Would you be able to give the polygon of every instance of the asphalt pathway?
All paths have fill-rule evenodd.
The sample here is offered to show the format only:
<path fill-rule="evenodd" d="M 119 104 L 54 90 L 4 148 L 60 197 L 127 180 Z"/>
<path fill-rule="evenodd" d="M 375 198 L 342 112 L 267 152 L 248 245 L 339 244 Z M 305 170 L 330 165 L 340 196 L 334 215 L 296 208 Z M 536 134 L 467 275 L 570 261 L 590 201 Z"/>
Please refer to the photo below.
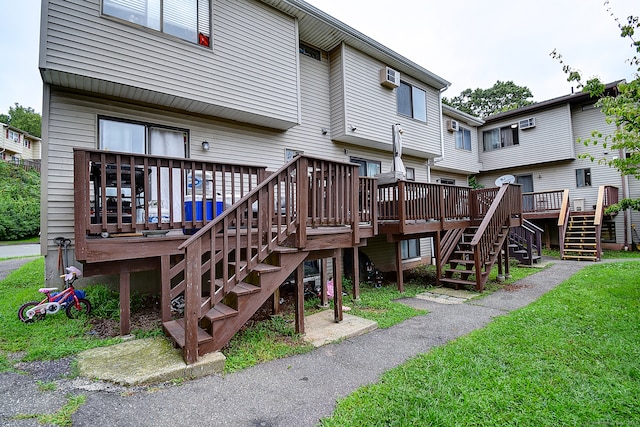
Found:
<path fill-rule="evenodd" d="M 324 346 L 306 354 L 269 362 L 235 373 L 222 376 L 214 375 L 176 385 L 130 389 L 80 378 L 71 380 L 60 377 L 70 370 L 70 360 L 21 365 L 30 375 L 8 373 L 0 374 L 0 426 L 38 426 L 35 420 L 12 420 L 17 413 L 53 413 L 64 404 L 66 393 L 85 394 L 88 400 L 73 416 L 73 426 L 174 426 L 178 425 L 201 426 L 315 426 L 322 417 L 330 415 L 334 409 L 336 400 L 346 396 L 361 386 L 378 381 L 381 374 L 413 357 L 486 325 L 494 318 L 529 304 L 587 265 L 580 262 L 554 260 L 552 266 L 518 282 L 515 291 L 499 291 L 480 299 L 457 305 L 446 305 L 408 297 L 404 302 L 415 307 L 427 309 L 430 313 L 406 321 L 391 328 L 379 330 L 338 343 Z M 56 381 L 56 392 L 40 392 L 35 381 Z"/>

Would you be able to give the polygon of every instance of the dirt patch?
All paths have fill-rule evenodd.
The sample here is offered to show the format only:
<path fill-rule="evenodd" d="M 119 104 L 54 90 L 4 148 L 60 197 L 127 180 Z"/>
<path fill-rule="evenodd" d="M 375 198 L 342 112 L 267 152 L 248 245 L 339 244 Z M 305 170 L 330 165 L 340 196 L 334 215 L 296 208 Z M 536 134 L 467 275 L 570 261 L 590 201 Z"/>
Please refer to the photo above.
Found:
<path fill-rule="evenodd" d="M 159 298 L 150 297 L 145 299 L 142 305 L 132 310 L 130 321 L 131 323 L 131 330 L 141 330 L 147 332 L 161 327 L 161 319 L 159 302 Z M 106 338 L 115 337 L 120 335 L 120 326 L 119 321 L 111 319 L 99 318 L 93 318 L 90 320 L 91 328 L 90 333 L 99 338 Z"/>
<path fill-rule="evenodd" d="M 512 292 L 527 288 L 530 288 L 534 285 L 522 284 L 506 284 L 508 285 L 504 285 L 503 289 L 508 292 Z"/>
<path fill-rule="evenodd" d="M 131 330 L 141 330 L 147 332 L 161 327 L 161 318 L 159 298 L 155 297 L 149 297 L 144 300 L 142 307 L 132 308 L 131 317 Z M 102 339 L 120 336 L 120 328 L 119 321 L 111 319 L 101 318 L 93 318 L 90 320 L 91 328 L 90 334 Z M 280 314 L 294 313 L 295 303 L 295 296 L 293 290 L 283 286 L 280 295 Z M 242 329 L 244 329 L 258 322 L 266 320 L 270 318 L 272 314 L 272 302 L 269 298 L 245 324 Z M 176 313 L 176 317 L 182 317 L 180 313 Z"/>

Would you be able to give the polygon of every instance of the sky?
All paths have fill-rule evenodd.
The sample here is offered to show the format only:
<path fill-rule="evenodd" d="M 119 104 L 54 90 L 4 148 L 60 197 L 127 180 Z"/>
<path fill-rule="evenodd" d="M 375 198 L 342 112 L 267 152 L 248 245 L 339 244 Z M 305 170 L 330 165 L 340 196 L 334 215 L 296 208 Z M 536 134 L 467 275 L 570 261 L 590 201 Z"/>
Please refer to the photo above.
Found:
<path fill-rule="evenodd" d="M 634 54 L 628 39 L 621 39 L 616 23 L 602 0 L 540 0 L 534 1 L 498 0 L 308 0 L 309 3 L 452 83 L 443 96 L 451 98 L 468 88 L 490 88 L 497 80 L 510 81 L 530 89 L 536 102 L 570 94 L 572 85 L 568 82 L 560 64 L 548 55 L 554 49 L 561 53 L 566 63 L 579 70 L 588 78 L 596 76 L 607 82 L 633 78 L 634 69 L 624 61 Z M 3 23 L 0 27 L 0 51 L 4 59 L 0 71 L 0 113 L 6 113 L 15 103 L 42 112 L 42 83 L 38 69 L 40 0 L 3 0 Z M 622 22 L 630 15 L 640 15 L 639 0 L 610 0 L 609 8 Z"/>

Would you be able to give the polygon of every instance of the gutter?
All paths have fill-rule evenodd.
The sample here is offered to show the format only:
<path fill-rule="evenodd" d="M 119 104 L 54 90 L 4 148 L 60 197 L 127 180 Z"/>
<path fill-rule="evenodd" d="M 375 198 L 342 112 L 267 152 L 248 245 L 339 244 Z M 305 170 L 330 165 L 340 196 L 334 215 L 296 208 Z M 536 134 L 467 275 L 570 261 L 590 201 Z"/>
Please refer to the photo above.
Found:
<path fill-rule="evenodd" d="M 309 16 L 314 18 L 331 27 L 342 35 L 341 39 L 348 42 L 349 37 L 366 45 L 399 64 L 413 71 L 414 77 L 430 82 L 436 89 L 447 89 L 452 83 L 426 69 L 353 28 L 310 4 L 301 0 L 262 0 L 262 1 L 286 13 L 279 5 L 285 4 L 290 6 Z M 299 19 L 303 16 L 297 16 Z"/>

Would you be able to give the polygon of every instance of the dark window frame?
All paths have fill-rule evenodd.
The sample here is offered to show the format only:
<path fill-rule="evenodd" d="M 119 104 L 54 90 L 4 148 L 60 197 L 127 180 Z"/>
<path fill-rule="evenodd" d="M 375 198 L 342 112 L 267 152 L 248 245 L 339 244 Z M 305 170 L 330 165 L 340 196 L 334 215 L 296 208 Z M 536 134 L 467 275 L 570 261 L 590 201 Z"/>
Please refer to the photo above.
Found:
<path fill-rule="evenodd" d="M 424 123 L 427 123 L 427 94 L 426 90 L 401 80 L 400 85 L 396 90 L 397 112 L 400 115 L 405 116 Z M 416 99 L 416 95 L 422 95 L 424 103 L 420 103 L 421 99 Z"/>
<path fill-rule="evenodd" d="M 589 168 L 581 168 L 576 170 L 576 188 L 592 187 L 592 182 L 591 169 Z"/>
<path fill-rule="evenodd" d="M 195 0 L 195 16 L 180 13 L 181 6 L 173 0 L 158 0 L 159 10 L 150 12 L 141 8 L 145 3 L 134 0 L 102 0 L 101 5 L 101 12 L 103 16 L 118 20 L 127 24 L 141 27 L 194 44 L 208 48 L 212 48 L 211 37 L 211 22 L 212 0 Z M 189 21 L 195 18 L 195 23 Z M 172 7 L 176 8 L 170 13 Z M 180 25 L 186 23 L 188 25 Z"/>
<path fill-rule="evenodd" d="M 407 239 L 401 241 L 401 259 L 405 260 L 421 258 L 420 239 Z"/>
<path fill-rule="evenodd" d="M 488 152 L 510 147 L 519 145 L 519 128 L 517 124 L 513 124 L 511 125 L 498 127 L 483 131 L 482 135 L 483 137 L 482 144 L 483 148 L 483 152 Z M 490 136 L 496 133 L 498 138 L 492 137 Z"/>
<path fill-rule="evenodd" d="M 373 176 L 368 174 L 369 170 L 369 164 L 376 165 L 378 170 L 377 174 L 381 173 L 381 162 L 379 161 L 371 160 L 363 158 L 355 157 L 351 156 L 349 161 L 352 163 L 356 163 L 360 165 L 359 172 L 365 171 L 365 174 L 360 173 L 360 176 Z"/>

